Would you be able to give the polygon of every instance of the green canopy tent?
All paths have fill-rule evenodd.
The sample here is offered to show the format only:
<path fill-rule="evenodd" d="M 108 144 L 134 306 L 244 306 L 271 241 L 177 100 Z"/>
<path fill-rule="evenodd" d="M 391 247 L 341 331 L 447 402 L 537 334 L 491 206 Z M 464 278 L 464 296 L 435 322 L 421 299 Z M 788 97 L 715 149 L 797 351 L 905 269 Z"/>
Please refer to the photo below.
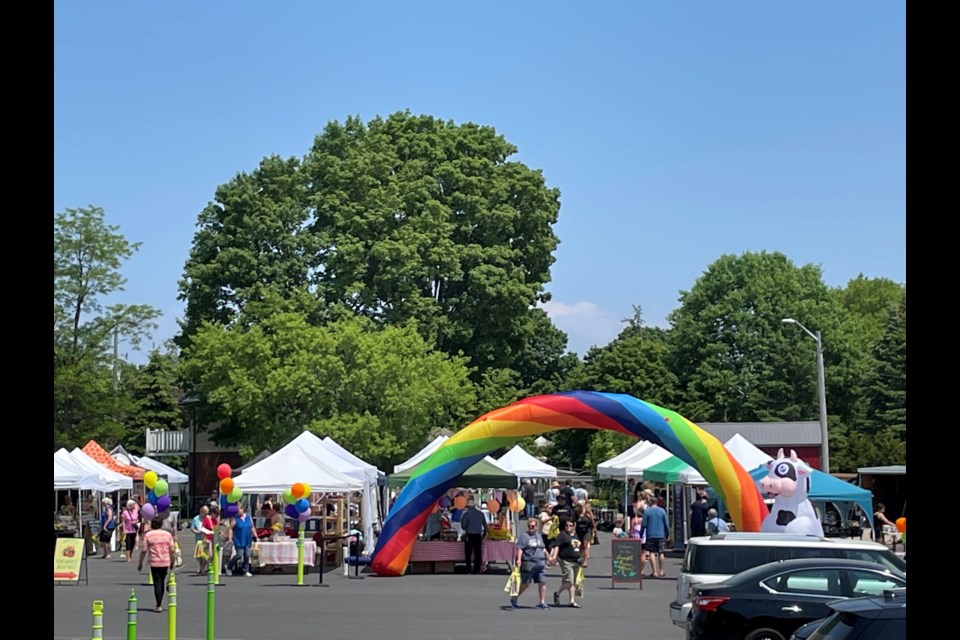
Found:
<path fill-rule="evenodd" d="M 700 473 L 688 464 L 676 456 L 672 456 L 644 470 L 644 481 L 660 482 L 666 484 L 673 484 L 677 483 L 698 485 L 707 483 Z"/>
<path fill-rule="evenodd" d="M 487 458 L 483 458 L 467 470 L 457 481 L 457 486 L 491 489 L 517 489 L 518 477 L 512 473 L 501 468 Z M 418 467 L 414 467 L 403 472 L 390 475 L 387 482 L 390 487 L 402 487 L 408 482 Z"/>

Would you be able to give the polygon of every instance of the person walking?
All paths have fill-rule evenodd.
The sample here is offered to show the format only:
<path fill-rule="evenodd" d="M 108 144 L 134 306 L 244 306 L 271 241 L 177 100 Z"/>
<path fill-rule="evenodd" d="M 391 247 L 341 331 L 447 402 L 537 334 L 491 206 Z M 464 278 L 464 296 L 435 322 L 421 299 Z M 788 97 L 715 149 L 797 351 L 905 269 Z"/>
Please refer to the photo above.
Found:
<path fill-rule="evenodd" d="M 487 522 L 482 512 L 476 509 L 475 499 L 471 497 L 467 503 L 467 508 L 462 515 L 460 522 L 464 535 L 466 569 L 468 574 L 480 574 L 482 561 L 482 542 L 487 531 Z"/>
<path fill-rule="evenodd" d="M 711 535 L 715 533 L 729 532 L 729 528 L 726 522 L 720 517 L 716 509 L 710 508 L 707 513 L 707 518 L 705 525 L 706 533 Z"/>
<path fill-rule="evenodd" d="M 582 499 L 578 506 L 578 512 L 575 529 L 576 535 L 581 544 L 580 548 L 583 560 L 582 566 L 587 569 L 590 555 L 590 547 L 593 539 L 596 524 L 594 515 L 591 507 L 588 501 Z"/>
<path fill-rule="evenodd" d="M 126 506 L 121 515 L 122 525 L 122 530 L 124 534 L 125 554 L 128 563 L 131 563 L 134 549 L 135 549 L 140 517 L 139 508 L 135 500 L 131 499 L 127 501 Z"/>
<path fill-rule="evenodd" d="M 144 534 L 142 547 L 138 565 L 138 571 L 142 571 L 145 557 L 149 556 L 149 563 L 151 575 L 153 579 L 154 593 L 156 604 L 154 611 L 158 613 L 162 612 L 162 601 L 167 581 L 168 572 L 172 571 L 174 567 L 174 540 L 172 534 L 162 528 L 164 522 L 159 518 L 155 518 L 150 522 L 151 530 Z"/>
<path fill-rule="evenodd" d="M 536 517 L 535 491 L 531 479 L 527 478 L 522 481 L 521 491 L 520 494 L 525 503 L 524 513 L 527 518 Z"/>
<path fill-rule="evenodd" d="M 110 555 L 113 532 L 116 526 L 116 519 L 113 507 L 112 499 L 108 497 L 104 497 L 101 502 L 101 516 L 100 514 L 101 530 L 99 535 L 102 551 L 101 559 L 108 559 Z"/>
<path fill-rule="evenodd" d="M 208 550 L 208 545 L 205 533 L 209 531 L 204 528 L 204 521 L 206 520 L 209 510 L 208 504 L 203 504 L 200 508 L 199 513 L 191 520 L 191 530 L 195 536 L 194 558 L 198 561 L 198 575 L 206 574 L 210 556 Z"/>
<path fill-rule="evenodd" d="M 690 537 L 697 537 L 707 535 L 706 526 L 708 508 L 707 501 L 707 497 L 705 493 L 698 493 L 698 499 L 691 505 L 690 512 Z"/>
<path fill-rule="evenodd" d="M 650 577 L 665 577 L 665 559 L 664 550 L 665 544 L 669 537 L 669 522 L 664 508 L 657 503 L 652 503 L 645 509 L 642 521 L 642 527 L 646 540 L 644 546 L 645 556 L 650 558 L 652 572 Z"/>
<path fill-rule="evenodd" d="M 232 538 L 235 556 L 234 554 L 232 561 L 233 570 L 240 568 L 246 577 L 252 577 L 250 570 L 250 562 L 251 550 L 254 540 L 258 540 L 257 532 L 253 526 L 252 517 L 247 513 L 243 504 L 239 502 L 237 515 L 232 520 Z"/>
<path fill-rule="evenodd" d="M 520 567 L 521 584 L 517 595 L 511 597 L 510 604 L 513 609 L 519 608 L 518 599 L 531 583 L 538 584 L 539 601 L 538 608 L 550 609 L 545 600 L 546 594 L 546 564 L 547 558 L 545 541 L 539 530 L 539 520 L 535 517 L 530 517 L 527 522 L 527 531 L 517 535 L 515 565 Z"/>
<path fill-rule="evenodd" d="M 580 543 L 575 534 L 576 524 L 573 520 L 566 522 L 565 529 L 558 536 L 554 547 L 551 553 L 550 564 L 559 562 L 561 571 L 562 582 L 558 590 L 553 593 L 553 606 L 560 606 L 560 592 L 567 591 L 569 595 L 569 606 L 573 608 L 581 608 L 576 601 L 576 579 L 581 560 Z"/>

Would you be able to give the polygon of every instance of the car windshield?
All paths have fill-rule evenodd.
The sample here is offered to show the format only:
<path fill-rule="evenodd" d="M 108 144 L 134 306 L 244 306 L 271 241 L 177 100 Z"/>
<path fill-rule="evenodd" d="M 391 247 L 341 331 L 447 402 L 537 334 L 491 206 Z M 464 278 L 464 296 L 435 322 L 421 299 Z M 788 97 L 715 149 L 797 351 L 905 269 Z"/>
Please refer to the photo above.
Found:
<path fill-rule="evenodd" d="M 851 635 L 857 617 L 850 614 L 839 612 L 834 612 L 809 638 L 809 640 L 845 640 Z"/>

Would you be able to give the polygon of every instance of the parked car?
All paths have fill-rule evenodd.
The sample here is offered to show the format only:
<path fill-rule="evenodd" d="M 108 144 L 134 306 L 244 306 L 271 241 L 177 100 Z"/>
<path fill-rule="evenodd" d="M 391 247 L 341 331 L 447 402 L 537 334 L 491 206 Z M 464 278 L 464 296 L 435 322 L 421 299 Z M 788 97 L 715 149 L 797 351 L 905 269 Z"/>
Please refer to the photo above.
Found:
<path fill-rule="evenodd" d="M 878 563 L 835 558 L 803 558 L 769 563 L 740 573 L 724 581 L 697 588 L 687 635 L 689 640 L 784 640 L 800 626 L 831 614 L 826 604 L 841 598 L 882 595 L 885 589 L 906 587 L 906 575 Z"/>
<path fill-rule="evenodd" d="M 800 558 L 845 558 L 876 562 L 901 573 L 906 574 L 906 562 L 887 547 L 876 542 L 775 533 L 743 533 L 732 532 L 692 538 L 688 541 L 677 584 L 675 601 L 669 604 L 671 620 L 677 626 L 686 627 L 692 608 L 691 601 L 696 587 L 723 581 L 745 570 L 773 561 Z"/>
<path fill-rule="evenodd" d="M 827 603 L 832 614 L 825 619 L 812 622 L 800 628 L 791 636 L 791 640 L 906 640 L 906 588 L 885 591 L 883 596 L 857 598 Z"/>

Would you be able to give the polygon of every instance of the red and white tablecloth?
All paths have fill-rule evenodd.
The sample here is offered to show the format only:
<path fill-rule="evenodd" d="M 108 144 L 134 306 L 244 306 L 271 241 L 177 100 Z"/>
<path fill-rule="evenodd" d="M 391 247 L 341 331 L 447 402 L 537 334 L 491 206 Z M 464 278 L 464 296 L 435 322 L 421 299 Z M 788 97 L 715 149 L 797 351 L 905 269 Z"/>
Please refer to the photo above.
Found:
<path fill-rule="evenodd" d="M 410 562 L 433 562 L 444 561 L 463 562 L 465 558 L 464 542 L 436 541 L 430 542 L 416 542 L 411 553 Z M 483 540 L 482 559 L 484 565 L 491 563 L 503 563 L 512 564 L 516 550 L 516 542 L 508 541 Z"/>
<path fill-rule="evenodd" d="M 298 561 L 297 540 L 292 541 L 272 542 L 259 542 L 261 565 L 274 565 L 291 564 L 296 565 Z M 304 565 L 314 566 L 317 548 L 316 543 L 311 540 L 304 540 L 303 547 Z"/>

